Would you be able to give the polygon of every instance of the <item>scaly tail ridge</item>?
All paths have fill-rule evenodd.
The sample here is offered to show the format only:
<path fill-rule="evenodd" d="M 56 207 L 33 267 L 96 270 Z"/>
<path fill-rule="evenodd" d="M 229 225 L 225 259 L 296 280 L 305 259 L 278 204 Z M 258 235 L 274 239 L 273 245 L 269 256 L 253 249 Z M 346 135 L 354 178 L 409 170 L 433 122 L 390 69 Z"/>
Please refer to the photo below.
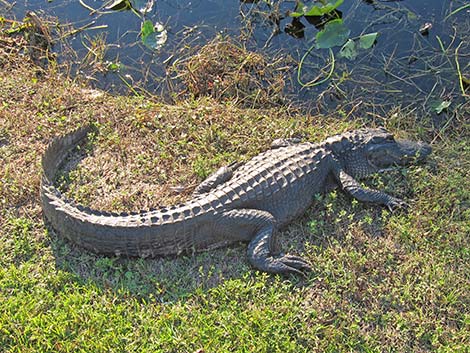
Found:
<path fill-rule="evenodd" d="M 43 178 L 50 184 L 52 184 L 60 166 L 70 151 L 86 138 L 88 133 L 92 131 L 92 125 L 88 125 L 78 129 L 71 133 L 60 137 L 56 137 L 48 146 L 42 158 Z"/>

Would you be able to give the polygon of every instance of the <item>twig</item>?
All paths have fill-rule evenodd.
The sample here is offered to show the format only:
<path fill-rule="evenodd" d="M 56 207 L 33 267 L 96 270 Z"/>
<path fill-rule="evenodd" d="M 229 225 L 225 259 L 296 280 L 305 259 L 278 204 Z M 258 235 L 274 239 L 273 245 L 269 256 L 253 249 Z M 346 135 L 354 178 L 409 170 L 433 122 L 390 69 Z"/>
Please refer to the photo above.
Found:
<path fill-rule="evenodd" d="M 446 51 L 448 50 L 445 49 L 442 41 L 438 35 L 436 35 L 436 38 L 438 42 L 442 52 L 443 52 L 444 55 L 446 55 Z"/>
<path fill-rule="evenodd" d="M 304 88 L 307 87 L 311 87 L 319 85 L 329 80 L 331 77 L 334 71 L 335 65 L 335 58 L 333 52 L 330 47 L 329 51 L 331 63 L 330 66 L 331 67 L 329 72 L 325 78 L 319 81 L 317 81 L 317 79 L 312 80 L 304 84 L 301 80 L 301 72 L 303 63 L 308 54 L 310 54 L 310 53 L 315 46 L 315 44 L 314 43 L 307 51 L 303 56 L 299 64 L 299 66 L 297 72 L 297 80 L 300 85 Z"/>
<path fill-rule="evenodd" d="M 455 55 L 454 60 L 455 60 L 456 68 L 459 79 L 459 85 L 463 96 L 467 96 L 463 84 L 463 78 L 460 69 L 460 65 L 458 59 L 458 51 L 461 46 L 463 42 L 460 42 L 455 51 Z"/>
<path fill-rule="evenodd" d="M 97 21 L 93 21 L 79 28 L 75 29 L 72 30 L 64 34 L 62 37 L 63 38 L 73 35 L 74 35 L 85 30 L 90 30 L 103 29 L 108 28 L 108 25 L 103 25 L 93 26 L 96 22 Z"/>
<path fill-rule="evenodd" d="M 100 9 L 104 8 L 102 7 L 99 9 L 95 9 L 88 5 L 82 0 L 79 0 L 80 5 L 81 5 L 85 8 L 90 11 L 90 16 L 95 14 L 96 13 L 100 14 L 100 15 L 113 13 L 113 11 L 100 11 Z M 136 11 L 131 8 L 131 11 L 132 9 L 134 13 Z M 140 17 L 139 14 L 138 16 Z"/>
<path fill-rule="evenodd" d="M 0 2 L 4 5 L 7 10 L 8 11 L 9 11 L 14 7 L 15 3 L 10 4 L 8 1 L 4 0 L 0 0 Z"/>
<path fill-rule="evenodd" d="M 266 41 L 263 47 L 263 49 L 267 49 L 270 44 L 273 38 L 277 35 L 281 33 L 281 32 L 278 25 L 277 28 L 276 26 L 272 31 L 272 32 L 269 37 Z"/>
<path fill-rule="evenodd" d="M 362 100 L 358 100 L 360 101 L 354 105 L 353 106 L 346 116 L 346 119 L 350 119 L 349 118 L 353 113 L 363 102 Z"/>
<path fill-rule="evenodd" d="M 86 4 L 83 0 L 79 0 L 80 5 L 81 5 L 85 8 L 90 11 L 90 15 L 91 15 L 98 11 L 97 10 Z"/>
<path fill-rule="evenodd" d="M 461 11 L 467 8 L 470 8 L 470 4 L 466 4 L 468 5 L 464 5 L 451 12 L 451 13 L 444 18 L 444 21 L 448 19 L 448 18 Z"/>

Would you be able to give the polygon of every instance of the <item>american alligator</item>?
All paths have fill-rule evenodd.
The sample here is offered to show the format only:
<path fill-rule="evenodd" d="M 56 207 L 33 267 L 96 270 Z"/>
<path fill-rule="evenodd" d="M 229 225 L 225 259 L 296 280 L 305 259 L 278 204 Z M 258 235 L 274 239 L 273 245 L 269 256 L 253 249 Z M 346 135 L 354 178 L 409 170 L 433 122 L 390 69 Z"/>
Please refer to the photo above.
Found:
<path fill-rule="evenodd" d="M 90 127 L 83 127 L 67 135 L 57 138 L 48 146 L 42 160 L 43 172 L 41 195 L 44 214 L 56 231 L 80 246 L 99 253 L 135 257 L 159 256 L 206 250 L 238 242 L 249 242 L 247 254 L 250 262 L 256 269 L 271 273 L 303 273 L 311 268 L 301 257 L 278 252 L 275 248 L 276 231 L 304 213 L 311 204 L 314 195 L 338 187 L 359 201 L 381 204 L 393 209 L 407 205 L 403 201 L 380 191 L 362 187 L 356 178 L 361 178 L 396 165 L 406 165 L 424 160 L 431 152 L 430 146 L 424 143 L 396 139 L 384 129 L 361 129 L 333 136 L 318 144 L 291 139 L 275 141 L 270 149 L 242 165 L 237 163 L 219 169 L 196 189 L 192 198 L 183 204 L 132 213 L 111 213 L 90 209 L 65 198 L 54 186 L 54 178 L 65 158 L 74 147 L 87 137 Z"/>

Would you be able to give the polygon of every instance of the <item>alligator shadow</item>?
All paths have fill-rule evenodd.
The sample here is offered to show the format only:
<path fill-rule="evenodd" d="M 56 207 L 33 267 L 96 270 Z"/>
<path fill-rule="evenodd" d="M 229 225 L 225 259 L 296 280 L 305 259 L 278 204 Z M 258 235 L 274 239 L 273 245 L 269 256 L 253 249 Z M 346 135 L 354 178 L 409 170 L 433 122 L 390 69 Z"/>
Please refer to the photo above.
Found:
<path fill-rule="evenodd" d="M 232 280 L 253 278 L 266 275 L 257 272 L 249 264 L 246 255 L 246 243 L 198 253 L 155 258 L 126 258 L 101 255 L 87 251 L 60 237 L 49 227 L 49 234 L 57 268 L 72 274 L 79 283 L 93 285 L 103 290 L 112 291 L 118 298 L 131 296 L 145 300 L 156 299 L 161 302 L 173 302 L 184 299 L 196 292 L 205 292 L 226 282 Z M 354 210 L 349 206 L 341 219 L 337 216 L 323 217 L 329 206 L 317 201 L 304 217 L 280 232 L 278 246 L 284 251 L 296 254 L 302 254 L 312 262 L 313 271 L 306 279 L 291 275 L 282 279 L 297 287 L 310 286 L 317 278 L 314 260 L 317 255 L 311 252 L 328 249 L 332 246 L 332 242 L 339 248 L 351 246 L 351 240 L 347 238 L 348 229 L 357 225 L 357 218 L 372 217 L 372 224 L 363 224 L 358 231 L 367 238 L 366 242 L 374 241 L 374 238 L 381 237 L 383 232 L 383 219 L 380 209 L 361 207 L 362 211 Z M 360 249 L 362 240 L 358 238 L 352 246 Z M 321 229 L 313 229 L 312 223 L 321 224 Z M 343 197 L 345 205 L 350 201 Z M 347 217 L 354 213 L 354 218 Z M 271 276 L 274 282 L 275 276 Z"/>
<path fill-rule="evenodd" d="M 132 296 L 143 299 L 156 298 L 162 302 L 173 302 L 189 296 L 197 291 L 206 291 L 217 286 L 226 281 L 256 275 L 246 259 L 246 244 L 242 244 L 193 254 L 182 254 L 178 256 L 172 256 L 153 258 L 129 258 L 109 256 L 92 253 L 77 246 L 59 236 L 48 225 L 48 230 L 55 259 L 56 268 L 74 275 L 76 281 L 82 284 L 90 284 L 104 290 L 110 290 L 118 296 Z"/>

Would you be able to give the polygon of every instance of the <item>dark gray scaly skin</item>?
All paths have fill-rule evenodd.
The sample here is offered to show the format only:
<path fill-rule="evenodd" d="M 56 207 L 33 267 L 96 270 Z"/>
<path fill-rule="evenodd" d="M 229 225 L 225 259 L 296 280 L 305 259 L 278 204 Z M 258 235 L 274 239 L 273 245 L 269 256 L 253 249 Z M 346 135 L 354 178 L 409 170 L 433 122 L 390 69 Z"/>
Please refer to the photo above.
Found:
<path fill-rule="evenodd" d="M 75 146 L 87 137 L 90 127 L 85 127 L 53 141 L 47 149 L 43 157 L 43 175 L 41 193 L 44 214 L 56 231 L 77 244 L 98 253 L 126 256 L 138 256 L 143 257 L 176 254 L 186 251 L 200 251 L 223 246 L 242 241 L 248 243 L 248 259 L 256 269 L 272 273 L 302 273 L 311 267 L 300 257 L 276 252 L 274 248 L 276 231 L 303 214 L 310 205 L 315 194 L 325 192 L 335 185 L 358 200 L 387 206 L 390 210 L 407 205 L 403 201 L 380 191 L 364 188 L 355 180 L 396 165 L 406 165 L 424 160 L 431 152 L 430 146 L 424 143 L 396 139 L 383 128 L 357 130 L 331 137 L 321 143 L 301 143 L 296 139 L 276 140 L 271 149 L 258 155 L 243 165 L 235 164 L 221 168 L 196 189 L 192 199 L 182 204 L 137 213 L 119 214 L 98 211 L 75 204 L 62 196 L 53 183 L 56 174 L 64 159 Z"/>

